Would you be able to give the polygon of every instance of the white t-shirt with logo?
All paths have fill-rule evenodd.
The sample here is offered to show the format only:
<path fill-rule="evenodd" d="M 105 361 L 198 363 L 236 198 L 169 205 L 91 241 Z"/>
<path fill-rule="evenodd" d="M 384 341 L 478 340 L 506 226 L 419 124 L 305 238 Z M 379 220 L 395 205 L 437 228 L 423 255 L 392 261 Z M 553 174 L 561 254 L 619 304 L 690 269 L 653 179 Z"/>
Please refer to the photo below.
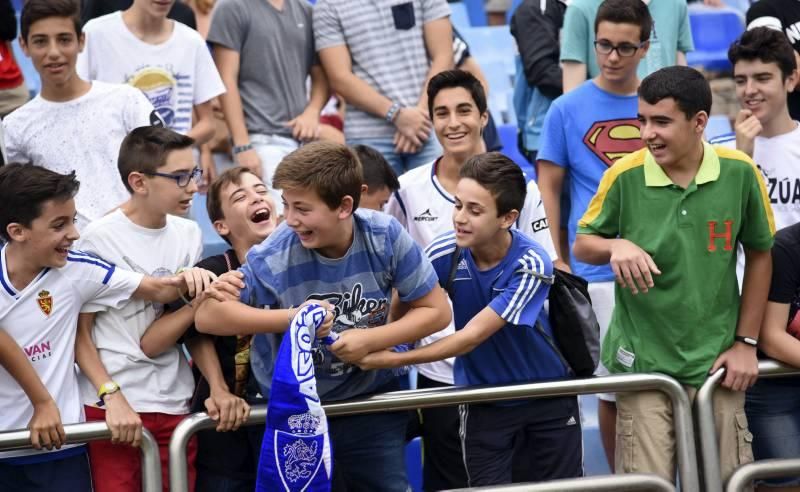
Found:
<path fill-rule="evenodd" d="M 410 170 L 399 177 L 400 189 L 393 194 L 386 206 L 385 211 L 396 218 L 408 231 L 412 238 L 423 247 L 427 247 L 435 238 L 446 232 L 453 230 L 453 220 L 454 198 L 441 184 L 436 175 L 437 160 L 432 163 Z M 542 245 L 553 260 L 557 257 L 550 233 L 543 205 L 538 187 L 534 181 L 529 181 L 527 188 L 526 199 L 516 225 L 519 230 Z M 456 358 L 449 358 L 445 360 L 416 365 L 418 371 L 426 377 L 442 383 L 453 384 L 453 365 Z M 419 341 L 420 346 L 428 345 L 456 331 L 452 320 L 448 327 Z"/>
<path fill-rule="evenodd" d="M 0 328 L 6 331 L 22 349 L 43 383 L 57 404 L 63 424 L 84 422 L 83 405 L 79 398 L 74 352 L 78 315 L 84 303 L 91 302 L 98 306 L 117 308 L 124 306 L 141 283 L 142 275 L 116 268 L 107 262 L 78 251 L 69 251 L 66 266 L 56 269 L 44 269 L 30 284 L 18 292 L 9 279 L 5 246 L 0 253 Z M 25 428 L 33 414 L 33 409 L 23 390 L 5 369 L 0 366 L 0 432 Z M 0 452 L 0 459 L 45 453 L 31 449 Z"/>
<path fill-rule="evenodd" d="M 134 300 L 120 309 L 108 309 L 89 303 L 81 312 L 98 312 L 92 335 L 102 362 L 113 380 L 119 384 L 127 400 L 136 412 L 152 412 L 179 415 L 189 413 L 189 403 L 194 387 L 193 375 L 181 348 L 177 344 L 154 358 L 147 357 L 140 348 L 140 341 L 146 330 L 163 312 L 163 306 L 145 301 Z M 157 277 L 170 276 L 180 269 L 193 266 L 201 258 L 202 242 L 199 226 L 193 221 L 168 215 L 166 226 L 160 229 L 143 228 L 133 222 L 119 209 L 87 226 L 80 240 L 80 249 L 100 256 L 122 268 Z M 96 389 L 86 377 L 81 374 L 79 381 L 83 404 L 93 405 L 97 403 Z"/>
<path fill-rule="evenodd" d="M 122 12 L 118 11 L 89 21 L 83 29 L 86 37 L 84 51 L 78 56 L 77 69 L 80 76 L 87 79 L 118 83 L 126 83 L 141 90 L 147 97 L 165 121 L 168 127 L 185 135 L 192 127 L 192 106 L 206 102 L 224 92 L 225 88 L 207 47 L 199 33 L 179 22 L 172 21 L 172 34 L 168 40 L 159 44 L 146 43 L 132 33 L 122 20 Z"/>
<path fill-rule="evenodd" d="M 117 163 L 120 146 L 125 136 L 135 128 L 148 125 L 152 106 L 140 92 L 124 85 L 93 82 L 90 90 L 82 96 L 67 102 L 50 102 L 39 95 L 7 116 L 3 121 L 8 162 L 32 163 L 63 174 L 75 171 L 81 185 L 75 198 L 78 215 L 78 226 L 81 230 L 91 221 L 99 218 L 131 197 L 121 181 Z"/>

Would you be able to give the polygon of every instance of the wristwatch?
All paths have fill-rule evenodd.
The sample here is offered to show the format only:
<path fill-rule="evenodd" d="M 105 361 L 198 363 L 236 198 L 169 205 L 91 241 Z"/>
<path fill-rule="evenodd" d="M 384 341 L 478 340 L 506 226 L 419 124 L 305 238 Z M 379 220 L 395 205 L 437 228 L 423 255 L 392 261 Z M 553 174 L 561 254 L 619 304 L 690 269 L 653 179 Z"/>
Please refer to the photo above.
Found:
<path fill-rule="evenodd" d="M 97 406 L 102 407 L 105 405 L 104 398 L 106 396 L 118 392 L 121 388 L 115 381 L 109 381 L 102 384 L 99 388 L 97 395 L 99 399 Z"/>
<path fill-rule="evenodd" d="M 236 155 L 249 150 L 253 149 L 253 147 L 252 143 L 248 143 L 246 144 L 232 147 L 232 151 L 233 155 Z"/>
<path fill-rule="evenodd" d="M 737 335 L 734 338 L 735 341 L 743 343 L 753 347 L 757 347 L 758 345 L 758 340 L 754 338 L 745 336 L 741 336 Z"/>

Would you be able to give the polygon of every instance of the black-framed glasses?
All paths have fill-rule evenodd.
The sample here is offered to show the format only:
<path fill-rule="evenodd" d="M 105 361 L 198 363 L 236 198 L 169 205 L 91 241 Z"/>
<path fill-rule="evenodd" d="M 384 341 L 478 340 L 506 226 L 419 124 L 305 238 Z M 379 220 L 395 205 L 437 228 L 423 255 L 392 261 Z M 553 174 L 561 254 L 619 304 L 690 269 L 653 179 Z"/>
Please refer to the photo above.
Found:
<path fill-rule="evenodd" d="M 179 187 L 183 188 L 189 185 L 191 181 L 197 182 L 202 177 L 203 171 L 198 165 L 189 172 L 174 173 L 172 174 L 168 173 L 150 172 L 142 172 L 142 174 L 153 176 L 157 176 L 171 179 L 175 181 Z"/>
<path fill-rule="evenodd" d="M 604 55 L 610 55 L 615 49 L 620 57 L 630 57 L 634 55 L 638 49 L 639 49 L 646 43 L 633 44 L 627 43 L 623 43 L 619 45 L 614 45 L 606 41 L 594 41 L 594 46 L 597 53 Z"/>

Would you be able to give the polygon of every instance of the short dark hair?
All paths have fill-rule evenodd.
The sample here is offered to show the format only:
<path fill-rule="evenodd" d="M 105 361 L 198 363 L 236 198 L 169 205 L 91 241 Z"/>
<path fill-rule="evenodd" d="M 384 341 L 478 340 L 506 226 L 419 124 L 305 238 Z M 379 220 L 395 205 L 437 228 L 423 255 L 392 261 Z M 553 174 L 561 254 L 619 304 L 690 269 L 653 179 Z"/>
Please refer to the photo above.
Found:
<path fill-rule="evenodd" d="M 0 167 L 0 227 L 0 235 L 4 240 L 9 241 L 7 230 L 8 225 L 12 223 L 19 223 L 26 227 L 30 227 L 33 221 L 38 218 L 41 214 L 44 203 L 51 200 L 63 201 L 73 198 L 79 189 L 79 183 L 73 170 L 70 174 L 60 174 L 39 166 L 16 163 L 11 163 Z"/>
<path fill-rule="evenodd" d="M 427 88 L 428 108 L 430 117 L 433 118 L 433 110 L 434 100 L 436 96 L 441 90 L 460 87 L 463 88 L 469 92 L 480 114 L 484 114 L 487 110 L 487 105 L 486 94 L 482 84 L 474 75 L 466 71 L 458 69 L 453 69 L 440 72 L 431 78 L 428 84 Z"/>
<path fill-rule="evenodd" d="M 765 63 L 776 63 L 781 71 L 785 81 L 797 67 L 794 49 L 786 36 L 780 31 L 765 27 L 758 27 L 744 32 L 740 38 L 732 43 L 728 51 L 728 58 L 733 66 L 740 60 L 751 61 L 758 60 Z"/>
<path fill-rule="evenodd" d="M 604 21 L 617 24 L 631 24 L 640 27 L 640 42 L 644 42 L 649 40 L 653 26 L 653 21 L 647 5 L 642 0 L 605 0 L 600 5 L 597 11 L 594 24 L 594 31 L 596 35 L 600 23 Z"/>
<path fill-rule="evenodd" d="M 359 144 L 352 146 L 361 162 L 364 181 L 370 191 L 374 191 L 384 187 L 393 192 L 400 188 L 398 178 L 394 170 L 382 154 L 374 148 L 366 145 Z"/>
<path fill-rule="evenodd" d="M 36 22 L 46 18 L 54 17 L 69 18 L 73 23 L 76 35 L 80 36 L 82 32 L 82 28 L 80 18 L 80 8 L 78 0 L 25 0 L 22 9 L 20 19 L 20 32 L 23 40 L 27 43 L 30 26 Z"/>
<path fill-rule="evenodd" d="M 353 200 L 353 211 L 357 209 L 359 203 L 363 178 L 362 166 L 354 150 L 344 145 L 331 142 L 320 141 L 307 144 L 287 155 L 277 167 L 272 180 L 273 187 L 277 189 L 305 189 L 314 191 L 327 206 L 332 210 L 339 206 L 345 196 L 351 196 Z"/>
<path fill-rule="evenodd" d="M 461 168 L 459 174 L 460 178 L 469 178 L 474 180 L 489 191 L 494 198 L 498 212 L 498 217 L 512 210 L 522 211 L 526 196 L 527 184 L 523 173 L 520 167 L 510 159 L 500 152 L 488 152 L 490 153 L 479 154 L 468 159 Z"/>
<path fill-rule="evenodd" d="M 132 193 L 128 180 L 129 175 L 133 172 L 152 173 L 165 164 L 169 153 L 173 151 L 191 147 L 196 142 L 192 138 L 169 129 L 157 126 L 144 126 L 132 130 L 124 139 L 120 147 L 118 162 L 119 173 L 125 188 Z"/>
<path fill-rule="evenodd" d="M 674 99 L 679 109 L 690 119 L 695 116 L 698 112 L 703 111 L 710 115 L 712 96 L 709 84 L 700 72 L 687 66 L 669 66 L 661 69 L 649 75 L 643 79 L 638 90 L 638 96 L 649 104 L 653 105 L 666 98 Z"/>
<path fill-rule="evenodd" d="M 230 184 L 240 185 L 242 179 L 242 175 L 248 173 L 255 175 L 252 170 L 240 166 L 236 166 L 225 171 L 218 176 L 209 187 L 207 194 L 207 199 L 206 206 L 209 219 L 212 224 L 216 221 L 224 218 L 224 214 L 222 210 L 222 201 L 220 195 L 223 188 Z M 230 244 L 230 241 L 227 236 L 221 235 L 224 240 Z"/>

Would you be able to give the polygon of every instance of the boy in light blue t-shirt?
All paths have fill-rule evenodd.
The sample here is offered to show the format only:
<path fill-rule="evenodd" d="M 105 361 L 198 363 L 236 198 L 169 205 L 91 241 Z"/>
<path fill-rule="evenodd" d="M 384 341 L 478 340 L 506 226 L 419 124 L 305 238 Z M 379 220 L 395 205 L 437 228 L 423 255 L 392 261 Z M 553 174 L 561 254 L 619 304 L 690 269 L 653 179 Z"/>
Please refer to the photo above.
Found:
<path fill-rule="evenodd" d="M 642 147 L 637 117 L 638 101 L 636 93 L 639 83 L 637 68 L 652 47 L 651 33 L 653 22 L 647 7 L 641 0 L 606 0 L 598 9 L 594 24 L 596 59 L 601 68 L 597 76 L 555 100 L 545 119 L 538 159 L 538 181 L 549 224 L 562 224 L 561 186 L 568 177 L 569 193 L 568 241 L 570 250 L 575 240 L 577 224 L 597 190 L 604 172 L 620 158 Z M 614 274 L 608 265 L 590 265 L 571 258 L 570 263 L 573 272 L 587 280 L 594 311 L 601 328 L 601 340 L 607 331 L 614 305 Z M 616 413 L 613 394 L 601 394 L 598 410 L 599 426 L 609 465 L 613 470 Z M 558 258 L 570 258 L 569 251 L 558 251 Z M 602 364 L 597 371 L 597 375 L 608 374 Z M 556 235 L 554 239 L 557 249 L 561 249 Z"/>
<path fill-rule="evenodd" d="M 310 301 L 326 301 L 333 306 L 333 330 L 340 338 L 329 347 L 316 342 L 313 353 L 318 394 L 323 401 L 337 401 L 400 388 L 391 370 L 362 370 L 353 363 L 368 353 L 411 342 L 444 328 L 450 320 L 450 310 L 443 291 L 438 285 L 435 272 L 423 252 L 393 217 L 370 211 L 357 211 L 363 180 L 361 164 L 353 151 L 342 145 L 320 142 L 309 144 L 288 155 L 276 169 L 272 184 L 283 191 L 285 221 L 262 243 L 247 254 L 246 265 L 239 269 L 245 281 L 238 300 L 225 302 L 208 301 L 197 311 L 196 322 L 197 330 L 222 334 L 256 333 L 251 354 L 251 366 L 264 395 L 268 397 L 278 340 L 275 334 L 285 331 L 297 306 Z M 407 415 L 404 411 L 329 419 L 334 461 L 334 489 L 357 485 L 359 489 L 405 492 L 404 441 Z M 392 289 L 396 290 L 398 299 L 392 300 Z"/>

